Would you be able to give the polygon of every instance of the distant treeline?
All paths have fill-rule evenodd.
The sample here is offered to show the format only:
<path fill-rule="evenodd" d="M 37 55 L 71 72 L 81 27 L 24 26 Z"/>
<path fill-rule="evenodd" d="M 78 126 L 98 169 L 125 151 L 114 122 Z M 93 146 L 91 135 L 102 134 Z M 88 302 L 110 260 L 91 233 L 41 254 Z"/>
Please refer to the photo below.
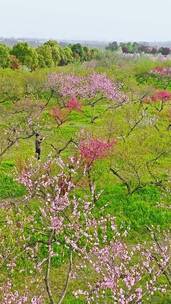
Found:
<path fill-rule="evenodd" d="M 157 54 L 161 54 L 166 56 L 170 54 L 171 54 L 171 48 L 167 47 L 161 47 L 159 48 L 146 45 L 146 44 L 134 42 L 129 42 L 125 43 L 123 42 L 119 43 L 116 41 L 109 43 L 107 47 L 106 46 L 106 50 L 115 51 L 116 51 L 119 49 L 121 49 L 123 53 L 130 54 L 140 53 L 153 54 L 153 55 Z"/>
<path fill-rule="evenodd" d="M 23 68 L 27 69 L 31 71 L 35 70 L 38 68 L 42 68 L 60 66 L 66 65 L 73 62 L 80 62 L 89 61 L 98 58 L 99 50 L 94 48 L 89 48 L 78 43 L 69 45 L 64 47 L 60 46 L 57 42 L 53 40 L 49 40 L 42 45 L 35 48 L 31 46 L 26 42 L 20 42 L 16 44 L 12 47 L 10 47 L 4 44 L 0 44 L 0 68 L 5 68 L 18 69 Z"/>

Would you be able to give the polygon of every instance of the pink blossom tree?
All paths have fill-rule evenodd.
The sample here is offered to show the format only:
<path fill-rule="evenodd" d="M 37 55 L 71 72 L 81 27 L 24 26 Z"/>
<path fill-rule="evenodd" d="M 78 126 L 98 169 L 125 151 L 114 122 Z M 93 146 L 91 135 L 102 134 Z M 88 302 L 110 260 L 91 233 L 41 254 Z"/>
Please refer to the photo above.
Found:
<path fill-rule="evenodd" d="M 67 102 L 67 98 L 71 98 L 72 102 L 72 109 L 73 107 L 73 101 L 77 110 L 82 106 L 80 102 L 78 106 L 78 100 L 76 105 L 76 100 L 80 99 L 82 100 L 86 100 L 86 105 L 92 108 L 91 120 L 92 124 L 99 116 L 94 114 L 94 108 L 96 104 L 105 99 L 108 103 L 107 108 L 105 112 L 109 109 L 115 106 L 120 106 L 128 100 L 125 94 L 121 92 L 120 87 L 114 82 L 104 74 L 94 73 L 87 76 L 78 76 L 71 74 L 58 73 L 54 73 L 49 75 L 48 80 L 48 86 L 51 90 L 57 94 L 59 103 L 61 107 L 65 107 L 69 105 L 71 101 Z"/>
<path fill-rule="evenodd" d="M 162 90 L 154 92 L 151 96 L 146 97 L 144 100 L 144 102 L 148 104 L 152 104 L 156 109 L 159 113 L 160 112 L 163 110 L 165 104 L 170 102 L 171 100 L 171 92 L 170 92 L 166 90 Z"/>
<path fill-rule="evenodd" d="M 77 76 L 70 74 L 57 73 L 49 74 L 48 80 L 48 84 L 49 88 L 55 90 L 59 96 L 64 97 L 78 97 L 84 99 L 94 99 L 98 94 L 102 99 L 102 97 L 110 100 L 120 101 L 126 98 L 120 91 L 118 86 L 104 74 L 93 73 L 87 76 Z"/>
<path fill-rule="evenodd" d="M 115 140 L 109 141 L 107 141 L 92 137 L 92 138 L 87 139 L 80 142 L 79 148 L 81 156 L 85 162 L 88 167 L 91 167 L 94 162 L 96 160 L 105 158 L 108 154 L 113 146 L 116 142 Z"/>
<path fill-rule="evenodd" d="M 69 281 L 73 278 L 79 280 L 80 275 L 84 269 L 90 269 L 96 279 L 92 283 L 91 278 L 85 278 L 89 283 L 85 290 L 78 290 L 74 292 L 76 297 L 85 297 L 87 303 L 97 303 L 101 300 L 105 302 L 109 297 L 113 301 L 123 304 L 132 303 L 143 303 L 144 299 L 149 301 L 153 295 L 158 292 L 165 292 L 169 289 L 171 284 L 169 264 L 170 262 L 170 255 L 168 237 L 160 243 L 153 232 L 152 242 L 144 244 L 128 245 L 124 238 L 127 236 L 127 231 L 121 232 L 117 228 L 114 217 L 108 216 L 97 218 L 94 217 L 94 209 L 96 206 L 93 200 L 84 200 L 76 195 L 77 177 L 80 178 L 77 173 L 80 169 L 81 162 L 75 158 L 71 158 L 68 164 L 65 164 L 61 158 L 57 160 L 49 160 L 43 165 L 39 164 L 25 168 L 21 173 L 20 180 L 27 188 L 28 192 L 26 197 L 27 205 L 33 197 L 40 201 L 40 211 L 42 220 L 42 237 L 45 233 L 47 241 L 42 241 L 48 249 L 47 257 L 41 260 L 37 257 L 38 261 L 36 267 L 45 269 L 44 276 L 45 284 L 50 303 L 55 304 L 53 290 L 51 282 L 50 270 L 52 266 L 52 261 L 56 254 L 54 245 L 59 246 L 68 251 L 68 268 L 65 285 L 61 295 L 57 303 L 62 303 L 65 297 L 69 285 Z M 41 241 L 41 230 L 39 233 L 39 239 L 36 239 L 34 244 L 38 252 Z M 91 154 L 86 152 L 84 155 L 88 161 L 92 159 Z M 105 149 L 102 153 L 98 153 L 93 160 L 105 155 Z M 35 233 L 35 228 L 29 233 Z M 163 283 L 159 282 L 162 277 Z"/>
<path fill-rule="evenodd" d="M 93 201 L 95 202 L 97 200 L 98 196 L 96 193 L 95 187 L 95 183 L 91 175 L 91 171 L 95 161 L 98 160 L 102 159 L 108 156 L 109 156 L 110 153 L 113 147 L 116 143 L 116 140 L 107 141 L 100 139 L 91 137 L 80 141 L 79 148 L 80 154 L 83 161 L 85 165 L 85 174 L 87 174 L 90 192 L 91 192 Z"/>
<path fill-rule="evenodd" d="M 82 105 L 81 104 L 76 97 L 72 97 L 68 102 L 67 104 L 67 108 L 71 111 L 74 110 L 79 112 L 80 110 L 81 112 Z"/>
<path fill-rule="evenodd" d="M 151 70 L 151 74 L 162 76 L 166 76 L 170 77 L 171 75 L 171 68 L 169 67 L 157 67 Z"/>
<path fill-rule="evenodd" d="M 145 303 L 151 299 L 154 294 L 158 292 L 165 293 L 171 286 L 171 280 L 169 267 L 170 259 L 169 246 L 166 239 L 162 246 L 157 240 L 149 247 L 143 244 L 140 244 L 129 246 L 123 241 L 123 237 L 114 225 L 115 232 L 117 236 L 114 241 L 112 240 L 109 244 L 105 245 L 106 239 L 102 241 L 103 245 L 102 247 L 98 240 L 96 244 L 90 251 L 85 258 L 84 261 L 79 269 L 79 277 L 82 269 L 87 268 L 87 264 L 88 262 L 95 271 L 97 275 L 97 279 L 95 283 L 89 283 L 86 290 L 79 290 L 74 293 L 77 298 L 81 296 L 85 298 L 87 303 L 100 303 L 100 299 L 104 303 L 109 299 L 111 299 L 111 303 L 118 303 L 122 304 L 135 303 Z M 161 277 L 165 278 L 163 284 L 159 282 Z"/>

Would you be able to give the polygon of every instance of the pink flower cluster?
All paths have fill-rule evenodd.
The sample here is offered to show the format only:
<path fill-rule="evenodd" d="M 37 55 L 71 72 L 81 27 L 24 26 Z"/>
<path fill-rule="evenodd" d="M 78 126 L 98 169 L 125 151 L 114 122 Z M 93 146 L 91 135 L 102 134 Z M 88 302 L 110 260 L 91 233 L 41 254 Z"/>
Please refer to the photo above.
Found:
<path fill-rule="evenodd" d="M 12 285 L 9 281 L 1 287 L 0 290 L 3 297 L 2 300 L 3 302 L 1 303 L 6 304 L 25 304 L 23 303 L 30 304 L 42 304 L 42 297 L 33 296 L 30 300 L 28 294 L 27 296 L 28 291 L 25 295 L 20 295 L 18 291 L 12 291 Z"/>
<path fill-rule="evenodd" d="M 121 101 L 126 100 L 126 96 L 120 92 L 118 86 L 110 79 L 104 74 L 94 73 L 87 76 L 78 76 L 70 74 L 58 73 L 53 73 L 48 76 L 48 87 L 56 92 L 59 96 L 66 97 L 77 97 L 89 99 L 94 98 L 98 95 L 111 100 L 117 100 Z"/>
<path fill-rule="evenodd" d="M 162 101 L 166 101 L 171 100 L 171 92 L 164 90 L 160 91 L 158 91 L 152 95 L 151 99 L 153 102 Z"/>
<path fill-rule="evenodd" d="M 63 97 L 70 97 L 79 96 L 80 94 L 83 95 L 83 91 L 81 91 L 81 83 L 82 83 L 84 79 L 83 77 L 79 77 L 71 74 L 57 73 L 53 73 L 48 76 L 48 86 L 49 88 L 54 90 L 58 94 Z"/>
<path fill-rule="evenodd" d="M 169 76 L 170 78 L 171 74 L 171 67 L 157 67 L 151 70 L 151 74 L 163 76 Z"/>
<path fill-rule="evenodd" d="M 99 244 L 93 247 L 86 258 L 94 269 L 99 279 L 97 279 L 96 284 L 89 284 L 89 291 L 81 291 L 74 293 L 77 298 L 81 295 L 85 297 L 88 303 L 95 303 L 95 300 L 99 301 L 100 298 L 103 304 L 107 302 L 105 301 L 109 296 L 109 291 L 111 295 L 111 299 L 115 300 L 114 302 L 122 304 L 137 303 L 139 304 L 146 303 L 144 299 L 149 300 L 150 296 L 157 292 L 166 292 L 166 285 L 158 284 L 158 280 L 164 269 L 166 269 L 169 264 L 169 246 L 167 247 L 153 244 L 150 248 L 146 248 L 142 245 L 137 245 L 130 248 L 124 243 L 116 240 L 102 248 Z M 120 233 L 117 230 L 117 239 L 121 237 Z M 84 266 L 87 267 L 85 262 Z"/>
<path fill-rule="evenodd" d="M 31 304 L 42 304 L 42 297 L 41 296 L 39 297 L 33 297 L 31 300 Z"/>
<path fill-rule="evenodd" d="M 53 216 L 51 219 L 51 228 L 57 232 L 58 233 L 62 230 L 63 222 L 63 218 L 61 218 L 57 216 Z"/>
<path fill-rule="evenodd" d="M 67 105 L 67 107 L 71 112 L 72 110 L 81 111 L 82 104 L 81 106 L 81 104 L 76 97 L 72 97 L 68 102 Z"/>
<path fill-rule="evenodd" d="M 50 229 L 54 229 L 57 233 L 61 232 L 63 226 L 63 222 L 64 218 L 61 216 L 70 203 L 69 194 L 73 187 L 73 185 L 69 178 L 63 173 L 53 177 L 51 165 L 56 165 L 56 162 L 47 161 L 42 168 L 41 164 L 37 164 L 37 169 L 34 165 L 30 165 L 30 167 L 22 171 L 18 180 L 27 187 L 28 192 L 26 198 L 27 200 L 34 195 L 35 195 L 42 200 L 42 193 L 44 193 L 44 198 L 48 206 L 47 210 L 41 207 L 41 212 L 43 217 L 48 220 L 48 224 Z M 27 175 L 24 173 L 27 172 Z"/>
<path fill-rule="evenodd" d="M 85 161 L 88 165 L 92 164 L 95 160 L 105 158 L 113 146 L 116 142 L 115 140 L 111 141 L 112 142 L 107 142 L 103 140 L 94 138 L 90 138 L 92 139 L 84 140 L 80 143 L 80 144 L 79 148 L 81 156 Z"/>
<path fill-rule="evenodd" d="M 22 175 L 21 173 L 19 180 L 17 180 L 31 191 L 32 189 L 33 191 L 33 183 L 31 179 L 31 173 L 28 169 L 27 171 L 27 168 L 24 168 L 22 171 Z"/>

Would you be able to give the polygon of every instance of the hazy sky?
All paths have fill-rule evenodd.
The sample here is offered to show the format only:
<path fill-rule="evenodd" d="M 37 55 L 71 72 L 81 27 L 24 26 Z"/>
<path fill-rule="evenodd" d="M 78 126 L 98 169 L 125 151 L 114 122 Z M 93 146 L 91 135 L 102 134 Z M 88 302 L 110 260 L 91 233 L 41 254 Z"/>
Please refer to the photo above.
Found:
<path fill-rule="evenodd" d="M 34 37 L 45 38 L 68 39 L 97 40 L 132 40 L 151 41 L 158 40 L 162 41 L 171 40 L 171 0 L 0 0 L 0 36 L 7 37 Z"/>

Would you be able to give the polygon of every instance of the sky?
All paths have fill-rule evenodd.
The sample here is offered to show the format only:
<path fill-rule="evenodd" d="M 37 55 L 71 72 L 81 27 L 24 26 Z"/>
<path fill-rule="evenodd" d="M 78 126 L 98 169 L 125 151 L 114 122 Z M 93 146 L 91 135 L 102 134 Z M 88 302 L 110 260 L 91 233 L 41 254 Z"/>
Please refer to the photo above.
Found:
<path fill-rule="evenodd" d="M 67 40 L 75 40 L 118 41 L 171 41 L 171 0 L 0 0 L 0 37 L 12 37 L 37 38 Z"/>

